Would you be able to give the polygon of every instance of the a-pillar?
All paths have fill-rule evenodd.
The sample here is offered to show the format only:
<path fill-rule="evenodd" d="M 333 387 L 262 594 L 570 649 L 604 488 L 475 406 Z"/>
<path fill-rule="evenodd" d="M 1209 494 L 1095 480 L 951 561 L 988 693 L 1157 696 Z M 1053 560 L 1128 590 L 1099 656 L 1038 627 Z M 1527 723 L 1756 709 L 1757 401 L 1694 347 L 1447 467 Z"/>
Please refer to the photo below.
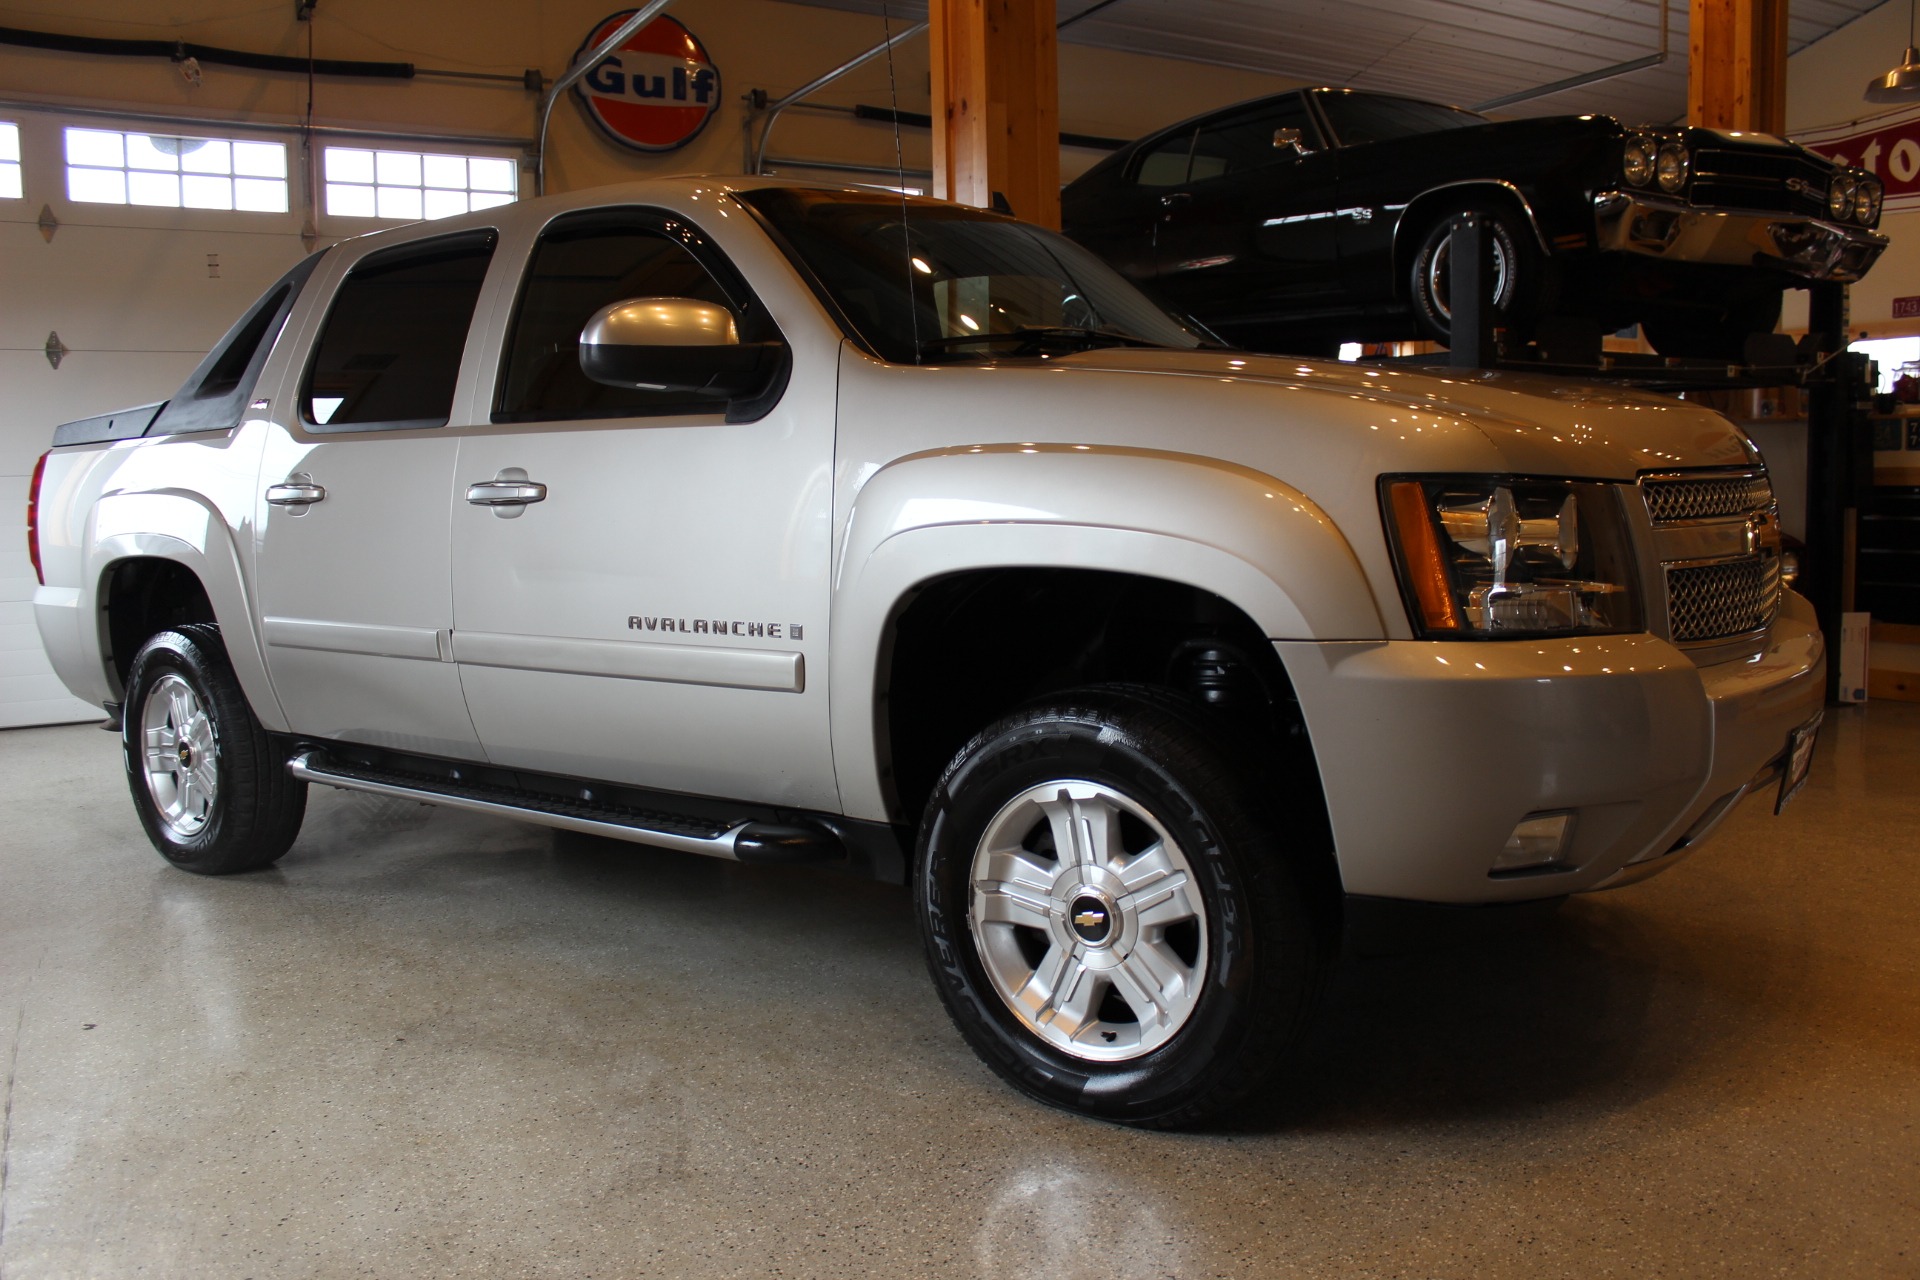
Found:
<path fill-rule="evenodd" d="M 1058 78 L 1053 0 L 930 0 L 932 92 L 935 115 L 933 135 L 934 194 L 941 197 L 984 208 L 993 207 L 997 193 L 1019 218 L 1057 228 L 1060 222 L 1059 183 Z"/>

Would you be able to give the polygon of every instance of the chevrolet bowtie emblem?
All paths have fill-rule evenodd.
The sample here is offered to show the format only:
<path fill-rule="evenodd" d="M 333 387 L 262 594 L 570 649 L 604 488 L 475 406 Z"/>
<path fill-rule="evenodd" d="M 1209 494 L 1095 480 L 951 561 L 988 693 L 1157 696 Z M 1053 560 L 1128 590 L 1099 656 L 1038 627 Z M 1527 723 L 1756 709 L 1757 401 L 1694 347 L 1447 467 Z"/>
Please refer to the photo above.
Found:
<path fill-rule="evenodd" d="M 1084 929 L 1096 929 L 1106 922 L 1105 913 L 1096 909 L 1081 911 L 1073 916 L 1073 923 L 1078 927 Z"/>

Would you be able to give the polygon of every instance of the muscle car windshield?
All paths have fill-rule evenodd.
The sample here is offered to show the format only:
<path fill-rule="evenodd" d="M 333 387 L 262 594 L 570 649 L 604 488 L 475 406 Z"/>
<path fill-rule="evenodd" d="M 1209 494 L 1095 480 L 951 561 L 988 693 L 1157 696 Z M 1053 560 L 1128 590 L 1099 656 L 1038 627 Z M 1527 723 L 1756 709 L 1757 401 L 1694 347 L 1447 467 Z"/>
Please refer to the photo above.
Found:
<path fill-rule="evenodd" d="M 1489 123 L 1487 118 L 1468 111 L 1411 99 L 1350 92 L 1325 92 L 1317 96 L 1340 146 L 1350 146 L 1384 141 Z"/>
<path fill-rule="evenodd" d="M 1180 324 L 1095 257 L 1066 238 L 1002 217 L 950 205 L 910 200 L 875 192 L 764 189 L 739 193 L 739 198 L 761 213 L 783 239 L 788 253 L 814 278 L 858 336 L 886 360 L 911 363 L 1047 354 L 1116 344 L 1194 349 L 1202 344 L 1200 334 Z"/>

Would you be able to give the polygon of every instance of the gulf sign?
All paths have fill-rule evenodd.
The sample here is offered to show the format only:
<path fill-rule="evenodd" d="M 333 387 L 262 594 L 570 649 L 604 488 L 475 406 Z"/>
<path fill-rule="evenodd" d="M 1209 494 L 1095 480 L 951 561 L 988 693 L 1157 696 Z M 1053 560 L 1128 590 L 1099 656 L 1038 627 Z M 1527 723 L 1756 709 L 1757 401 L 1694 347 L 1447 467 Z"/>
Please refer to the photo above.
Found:
<path fill-rule="evenodd" d="M 719 105 L 720 76 L 703 45 L 691 31 L 673 17 L 659 16 L 628 37 L 618 48 L 592 66 L 573 86 L 586 114 L 614 141 L 639 151 L 662 152 L 682 147 L 700 132 Z M 575 64 L 608 38 L 636 11 L 631 9 L 612 14 L 594 28 L 574 56 Z"/>
<path fill-rule="evenodd" d="M 1920 108 L 1907 108 L 1863 121 L 1807 131 L 1796 131 L 1793 140 L 1835 162 L 1865 169 L 1880 179 L 1885 187 L 1885 209 L 1896 211 L 1920 209 Z"/>

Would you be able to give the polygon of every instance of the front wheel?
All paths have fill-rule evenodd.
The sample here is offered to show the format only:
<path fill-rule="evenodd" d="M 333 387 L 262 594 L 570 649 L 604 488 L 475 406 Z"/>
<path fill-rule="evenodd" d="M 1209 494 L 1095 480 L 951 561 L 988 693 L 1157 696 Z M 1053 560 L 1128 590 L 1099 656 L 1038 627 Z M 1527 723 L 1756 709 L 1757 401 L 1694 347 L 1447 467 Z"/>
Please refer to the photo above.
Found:
<path fill-rule="evenodd" d="M 1008 717 L 977 735 L 952 762 L 932 798 L 922 830 L 915 894 L 932 976 L 957 1027 L 985 1062 L 1012 1085 L 1043 1101 L 1090 1116 L 1159 1128 L 1193 1124 L 1247 1096 L 1275 1071 L 1314 989 L 1322 952 L 1304 891 L 1279 834 L 1289 815 L 1262 809 L 1262 788 L 1204 710 L 1183 700 L 1130 689 L 1094 689 Z"/>
<path fill-rule="evenodd" d="M 1514 341 L 1523 342 L 1531 337 L 1537 313 L 1543 273 L 1539 251 L 1529 232 L 1512 215 L 1498 208 L 1456 210 L 1447 213 L 1429 227 L 1414 257 L 1408 286 L 1411 309 L 1422 337 L 1445 344 L 1450 342 L 1452 321 L 1451 283 L 1452 265 L 1452 223 L 1456 212 L 1479 212 L 1484 215 L 1492 254 L 1492 305 Z"/>
<path fill-rule="evenodd" d="M 282 754 L 254 716 L 228 664 L 217 627 L 195 623 L 153 635 L 137 653 L 130 667 L 123 721 L 123 748 L 129 785 L 136 810 L 153 846 L 175 867 L 201 874 L 226 874 L 268 866 L 284 854 L 296 836 L 304 816 L 307 784 L 288 775 Z"/>

